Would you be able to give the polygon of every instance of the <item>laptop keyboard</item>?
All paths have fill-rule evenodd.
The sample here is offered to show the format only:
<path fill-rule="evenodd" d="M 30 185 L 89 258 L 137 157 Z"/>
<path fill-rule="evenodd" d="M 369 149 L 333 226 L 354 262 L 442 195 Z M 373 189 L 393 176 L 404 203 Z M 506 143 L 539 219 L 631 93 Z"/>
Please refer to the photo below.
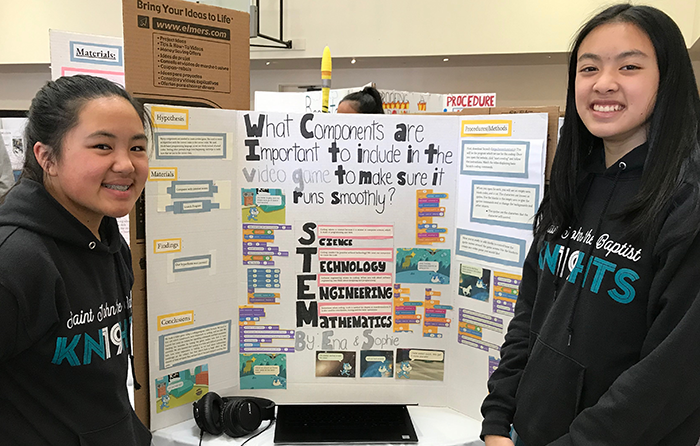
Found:
<path fill-rule="evenodd" d="M 313 404 L 309 405 L 277 405 L 277 421 L 274 442 L 278 444 L 300 444 L 304 445 L 319 444 L 366 444 L 370 443 L 387 444 L 398 444 L 417 443 L 418 439 L 411 421 L 409 413 L 405 405 L 387 404 Z"/>
<path fill-rule="evenodd" d="M 300 405 L 285 415 L 286 422 L 299 427 L 332 427 L 349 426 L 375 427 L 379 428 L 403 425 L 404 419 L 402 414 L 393 410 L 389 411 L 383 410 L 382 406 L 368 405 L 340 405 L 308 406 Z"/>

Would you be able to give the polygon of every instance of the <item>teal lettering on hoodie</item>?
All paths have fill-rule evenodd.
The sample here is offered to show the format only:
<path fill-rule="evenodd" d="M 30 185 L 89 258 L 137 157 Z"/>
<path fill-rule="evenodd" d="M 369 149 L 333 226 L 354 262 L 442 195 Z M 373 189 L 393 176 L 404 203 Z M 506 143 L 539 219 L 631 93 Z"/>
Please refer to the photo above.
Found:
<path fill-rule="evenodd" d="M 83 360 L 85 365 L 90 364 L 92 359 L 92 352 L 94 352 L 103 360 L 107 359 L 105 358 L 106 352 L 109 353 L 109 350 L 105 348 L 105 339 L 108 335 L 106 327 L 98 331 L 97 339 L 99 339 L 99 343 L 95 340 L 86 333 L 84 333 L 84 349 Z"/>
<path fill-rule="evenodd" d="M 634 299 L 636 292 L 633 286 L 624 279 L 629 279 L 630 283 L 637 280 L 641 277 L 634 271 L 627 268 L 622 268 L 615 273 L 615 284 L 622 289 L 622 294 L 615 289 L 608 291 L 608 295 L 616 301 L 625 304 L 629 303 Z"/>
<path fill-rule="evenodd" d="M 597 257 L 593 257 L 592 264 L 598 266 L 590 288 L 592 292 L 597 294 L 603 279 L 606 272 L 612 272 L 616 270 L 617 265 Z"/>
<path fill-rule="evenodd" d="M 555 271 L 557 264 L 558 257 L 562 249 L 561 245 L 556 244 L 550 254 L 549 247 L 549 242 L 545 242 L 540 252 L 539 259 L 539 266 L 542 271 L 544 267 L 545 262 L 553 275 Z"/>
<path fill-rule="evenodd" d="M 70 343 L 67 346 L 67 337 L 58 337 L 56 341 L 56 348 L 52 363 L 58 365 L 62 363 L 66 358 L 71 366 L 76 366 L 80 365 L 80 361 L 74 351 L 82 335 L 82 333 L 74 336 Z"/>
<path fill-rule="evenodd" d="M 593 278 L 589 288 L 592 293 L 598 294 L 605 275 L 609 272 L 615 272 L 614 279 L 617 289 L 608 290 L 607 293 L 612 299 L 620 303 L 626 304 L 631 302 L 634 298 L 636 294 L 636 290 L 631 283 L 639 279 L 639 275 L 635 271 L 628 268 L 622 268 L 617 270 L 618 265 L 598 257 L 592 256 L 586 261 L 586 254 L 577 250 L 576 262 L 566 280 L 570 283 L 575 284 L 580 274 L 584 273 L 581 287 L 585 288 L 589 273 L 592 273 Z M 554 248 L 550 251 L 548 242 L 545 242 L 539 254 L 539 268 L 544 271 L 546 267 L 554 275 L 556 272 L 559 256 L 563 250 L 562 245 L 554 245 Z M 591 268 L 594 264 L 595 269 Z M 584 269 L 584 262 L 586 265 Z"/>
<path fill-rule="evenodd" d="M 104 361 L 109 360 L 112 356 L 113 352 L 109 349 L 111 345 L 117 348 L 113 355 L 117 356 L 128 350 L 128 339 L 124 334 L 129 332 L 129 326 L 131 322 L 131 318 L 113 324 L 111 327 L 107 326 L 97 330 L 96 338 L 94 338 L 86 333 L 76 334 L 71 340 L 68 345 L 68 337 L 57 337 L 56 342 L 56 347 L 52 363 L 59 365 L 66 359 L 70 366 L 90 365 L 92 362 L 94 354 Z M 82 360 L 76 355 L 76 349 L 83 352 Z M 78 347 L 81 337 L 83 338 L 83 344 L 82 349 Z"/>

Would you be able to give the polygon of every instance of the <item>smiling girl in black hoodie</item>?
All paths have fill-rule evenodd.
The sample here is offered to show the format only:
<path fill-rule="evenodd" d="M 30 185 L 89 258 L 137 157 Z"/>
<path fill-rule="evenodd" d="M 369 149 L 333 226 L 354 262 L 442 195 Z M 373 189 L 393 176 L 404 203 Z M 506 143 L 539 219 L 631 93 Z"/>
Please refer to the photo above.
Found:
<path fill-rule="evenodd" d="M 696 445 L 700 436 L 700 253 L 699 144 L 700 97 L 683 37 L 673 20 L 655 8 L 625 4 L 610 7 L 590 20 L 580 31 L 571 51 L 565 123 L 553 167 L 550 188 L 537 214 L 532 248 L 526 260 L 516 309 L 503 346 L 500 365 L 489 381 L 489 394 L 483 403 L 483 436 L 487 446 L 514 445 L 509 436 L 512 426 L 519 437 L 517 445 Z"/>
<path fill-rule="evenodd" d="M 144 127 L 146 120 L 143 110 L 122 88 L 108 80 L 86 76 L 74 76 L 47 83 L 32 101 L 25 134 L 27 145 L 26 159 L 20 181 L 8 192 L 0 208 L 0 395 L 0 434 L 3 444 L 38 446 L 46 445 L 67 446 L 145 446 L 150 444 L 150 433 L 137 418 L 130 404 L 126 387 L 128 359 L 131 355 L 131 290 L 133 279 L 129 247 L 119 233 L 115 218 L 127 214 L 143 190 L 148 170 L 147 142 Z"/>

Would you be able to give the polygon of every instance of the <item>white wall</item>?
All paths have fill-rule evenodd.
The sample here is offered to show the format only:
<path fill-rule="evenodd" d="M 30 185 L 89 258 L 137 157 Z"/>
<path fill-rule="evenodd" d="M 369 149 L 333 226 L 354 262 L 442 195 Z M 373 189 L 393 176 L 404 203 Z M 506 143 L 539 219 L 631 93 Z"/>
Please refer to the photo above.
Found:
<path fill-rule="evenodd" d="M 274 58 L 321 57 L 324 46 L 329 45 L 334 57 L 349 57 L 478 54 L 537 53 L 563 52 L 567 50 L 571 38 L 582 23 L 600 8 L 616 2 L 608 0 L 502 0 L 496 1 L 467 0 L 287 0 L 283 3 L 286 11 L 285 39 L 305 40 L 305 51 L 274 51 Z M 647 0 L 643 3 L 661 8 L 677 22 L 689 46 L 693 45 L 696 12 L 699 0 Z M 266 10 L 261 16 L 264 23 L 275 23 L 274 11 Z M 251 54 L 254 59 L 260 57 L 257 51 Z M 276 32 L 273 25 L 267 32 Z"/>
<path fill-rule="evenodd" d="M 121 0 L 0 0 L 0 64 L 46 64 L 50 61 L 49 44 L 49 29 L 120 37 L 122 33 L 122 21 Z"/>
<path fill-rule="evenodd" d="M 577 28 L 595 9 L 609 2 L 597 0 L 566 1 L 556 0 L 504 0 L 497 2 L 470 0 L 285 0 L 285 37 L 305 41 L 305 50 L 250 51 L 253 59 L 272 59 L 305 58 L 319 60 L 319 69 L 288 70 L 260 68 L 251 70 L 251 99 L 255 90 L 277 91 L 280 85 L 314 85 L 320 83 L 320 57 L 324 45 L 331 45 L 333 58 L 373 56 L 418 56 L 428 54 L 460 54 L 565 52 Z M 121 0 L 0 0 L 0 109 L 26 109 L 35 93 L 50 77 L 48 65 L 48 28 L 115 36 L 121 36 Z M 564 105 L 566 67 L 562 65 L 541 64 L 450 67 L 383 68 L 333 69 L 333 88 L 354 87 L 373 81 L 382 88 L 433 93 L 496 92 L 499 105 Z M 645 2 L 662 8 L 676 20 L 690 43 L 700 32 L 700 0 L 653 0 Z M 263 32 L 277 36 L 277 11 L 269 6 L 278 2 L 265 1 L 262 16 Z"/>
<path fill-rule="evenodd" d="M 367 57 L 475 54 L 540 53 L 565 51 L 574 32 L 591 14 L 602 6 L 609 4 L 610 0 L 502 0 L 498 1 L 462 0 L 285 0 L 284 5 L 285 38 L 295 40 L 305 49 L 289 51 L 254 50 L 251 58 L 320 58 L 324 47 L 330 46 L 334 57 Z M 121 37 L 122 33 L 121 0 L 0 0 L 0 64 L 32 64 L 49 62 L 48 29 Z M 694 43 L 700 27 L 699 0 L 648 0 L 644 3 L 659 7 L 676 20 L 690 46 Z M 276 1 L 262 1 L 261 31 L 274 36 L 279 33 Z"/>

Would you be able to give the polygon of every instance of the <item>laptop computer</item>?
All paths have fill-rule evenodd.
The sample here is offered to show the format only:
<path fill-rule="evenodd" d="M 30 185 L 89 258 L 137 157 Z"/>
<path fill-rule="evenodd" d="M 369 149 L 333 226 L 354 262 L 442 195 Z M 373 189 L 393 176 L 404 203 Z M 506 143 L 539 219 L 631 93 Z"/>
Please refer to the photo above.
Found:
<path fill-rule="evenodd" d="M 413 444 L 419 442 L 406 405 L 394 404 L 303 404 L 301 405 L 277 405 L 277 411 L 274 443 L 287 445 L 346 444 L 369 444 L 374 443 Z"/>

